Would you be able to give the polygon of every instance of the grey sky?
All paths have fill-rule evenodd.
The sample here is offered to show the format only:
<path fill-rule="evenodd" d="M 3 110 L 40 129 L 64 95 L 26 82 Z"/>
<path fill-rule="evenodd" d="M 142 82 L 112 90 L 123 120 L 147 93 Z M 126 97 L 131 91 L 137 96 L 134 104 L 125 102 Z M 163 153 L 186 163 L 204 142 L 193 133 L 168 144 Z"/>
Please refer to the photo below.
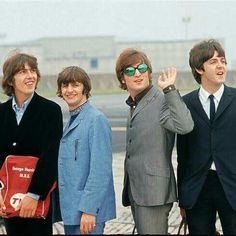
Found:
<path fill-rule="evenodd" d="M 236 10 L 236 1 L 189 1 L 132 0 L 70 0 L 58 1 L 54 0 L 34 1 L 10 0 L 6 1 L 0 0 L 0 35 L 6 34 L 5 38 L 0 38 L 0 43 L 17 42 L 30 40 L 44 37 L 63 36 L 91 36 L 112 35 L 116 36 L 117 40 L 172 40 L 185 39 L 187 26 L 187 39 L 206 38 L 212 37 L 224 39 L 227 56 L 229 62 L 236 60 L 236 31 L 234 26 Z M 183 23 L 182 17 L 191 17 L 190 23 Z"/>

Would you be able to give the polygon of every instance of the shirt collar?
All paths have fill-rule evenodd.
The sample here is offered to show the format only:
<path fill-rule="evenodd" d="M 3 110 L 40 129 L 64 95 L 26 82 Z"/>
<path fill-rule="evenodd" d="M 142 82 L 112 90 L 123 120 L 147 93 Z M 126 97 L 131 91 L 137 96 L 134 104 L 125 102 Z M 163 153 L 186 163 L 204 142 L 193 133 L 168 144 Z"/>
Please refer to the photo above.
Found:
<path fill-rule="evenodd" d="M 78 115 L 83 108 L 88 102 L 88 101 L 87 99 L 84 103 L 72 111 L 70 111 L 70 115 L 73 116 L 74 116 Z"/>
<path fill-rule="evenodd" d="M 199 97 L 200 97 L 202 101 L 207 102 L 209 95 L 212 95 L 209 93 L 201 86 L 199 92 Z M 224 90 L 224 85 L 222 84 L 220 88 L 213 94 L 215 99 L 216 99 L 219 104 L 219 102 L 223 94 Z"/>
<path fill-rule="evenodd" d="M 34 92 L 28 99 L 24 101 L 23 105 L 20 109 L 18 106 L 16 102 L 16 100 L 15 96 L 13 96 L 12 101 L 12 107 L 15 112 L 18 110 L 21 110 L 21 108 L 24 112 L 28 106 L 34 95 Z"/>
<path fill-rule="evenodd" d="M 154 85 L 149 85 L 149 86 L 137 95 L 134 99 L 134 101 L 130 95 L 126 101 L 127 105 L 132 106 L 130 107 L 137 106 L 140 101 L 148 92 L 153 86 Z"/>

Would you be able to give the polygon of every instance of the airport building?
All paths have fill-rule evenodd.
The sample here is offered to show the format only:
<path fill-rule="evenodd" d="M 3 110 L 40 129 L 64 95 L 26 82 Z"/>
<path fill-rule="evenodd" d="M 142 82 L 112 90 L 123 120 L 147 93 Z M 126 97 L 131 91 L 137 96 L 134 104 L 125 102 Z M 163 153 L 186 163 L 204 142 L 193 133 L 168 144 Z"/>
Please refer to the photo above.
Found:
<path fill-rule="evenodd" d="M 151 60 L 153 67 L 153 71 L 157 72 L 168 67 L 176 67 L 178 71 L 189 71 L 188 58 L 189 51 L 192 46 L 200 40 L 186 40 L 164 41 L 117 41 L 115 37 L 111 36 L 97 37 L 59 37 L 43 38 L 32 41 L 15 44 L 8 44 L 0 45 L 0 62 L 1 66 L 9 53 L 12 53 L 12 50 L 19 50 L 22 52 L 30 53 L 36 56 L 39 60 L 40 69 L 43 75 L 56 75 L 64 67 L 71 65 L 79 65 L 91 74 L 111 74 L 115 72 L 115 61 L 122 50 L 129 47 L 139 49 L 145 52 Z"/>
<path fill-rule="evenodd" d="M 192 76 L 188 62 L 189 52 L 192 46 L 203 39 L 187 40 L 159 41 L 119 41 L 113 36 L 94 36 L 92 37 L 51 37 L 38 39 L 31 41 L 14 44 L 0 44 L 0 63 L 1 69 L 3 63 L 9 54 L 14 53 L 15 50 L 34 55 L 38 58 L 39 66 L 41 74 L 44 79 L 38 85 L 44 88 L 55 89 L 57 76 L 60 71 L 67 66 L 76 65 L 82 67 L 90 75 L 94 89 L 99 88 L 107 89 L 108 88 L 114 88 L 118 86 L 118 82 L 115 75 L 115 66 L 116 60 L 120 53 L 126 48 L 135 48 L 145 52 L 151 61 L 153 69 L 153 80 L 156 79 L 159 72 L 169 67 L 176 67 L 178 72 L 177 85 L 182 89 L 191 89 L 197 85 Z M 236 84 L 236 76 L 235 72 L 230 72 L 230 78 L 229 85 L 233 85 Z M 224 39 L 218 39 L 224 47 Z M 1 70 L 0 75 L 3 75 Z"/>

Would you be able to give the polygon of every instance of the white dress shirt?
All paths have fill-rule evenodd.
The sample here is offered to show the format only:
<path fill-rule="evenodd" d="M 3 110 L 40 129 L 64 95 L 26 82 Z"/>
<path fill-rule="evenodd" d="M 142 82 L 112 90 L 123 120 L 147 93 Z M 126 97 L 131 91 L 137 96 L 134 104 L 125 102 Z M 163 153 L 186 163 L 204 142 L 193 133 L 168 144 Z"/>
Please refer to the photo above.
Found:
<path fill-rule="evenodd" d="M 210 100 L 209 95 L 211 95 L 212 94 L 208 93 L 201 85 L 199 92 L 199 98 L 204 110 L 206 113 L 209 119 L 210 119 Z M 220 88 L 213 94 L 212 95 L 214 95 L 215 111 L 216 112 L 220 101 L 224 91 L 224 85 L 222 84 Z M 213 160 L 213 162 L 210 169 L 215 170 L 216 170 L 216 168 L 214 162 Z"/>

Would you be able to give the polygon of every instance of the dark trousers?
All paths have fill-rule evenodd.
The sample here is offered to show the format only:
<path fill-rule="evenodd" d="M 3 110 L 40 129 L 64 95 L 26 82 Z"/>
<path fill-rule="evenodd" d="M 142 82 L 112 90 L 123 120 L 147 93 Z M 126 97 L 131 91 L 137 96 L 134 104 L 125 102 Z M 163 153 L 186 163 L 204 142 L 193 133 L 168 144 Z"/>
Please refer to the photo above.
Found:
<path fill-rule="evenodd" d="M 218 213 L 224 234 L 236 234 L 236 211 L 234 211 L 227 200 L 222 186 L 217 175 L 217 172 L 210 169 L 207 178 L 198 198 L 196 203 L 192 209 L 186 211 L 186 215 L 190 234 L 210 234 L 214 235 L 215 233 L 216 213 Z"/>
<path fill-rule="evenodd" d="M 8 235 L 52 235 L 53 231 L 52 230 L 52 221 L 51 208 L 49 211 L 48 217 L 46 219 L 42 219 L 22 218 L 18 217 L 10 218 L 5 218 L 4 221 L 7 234 Z"/>

